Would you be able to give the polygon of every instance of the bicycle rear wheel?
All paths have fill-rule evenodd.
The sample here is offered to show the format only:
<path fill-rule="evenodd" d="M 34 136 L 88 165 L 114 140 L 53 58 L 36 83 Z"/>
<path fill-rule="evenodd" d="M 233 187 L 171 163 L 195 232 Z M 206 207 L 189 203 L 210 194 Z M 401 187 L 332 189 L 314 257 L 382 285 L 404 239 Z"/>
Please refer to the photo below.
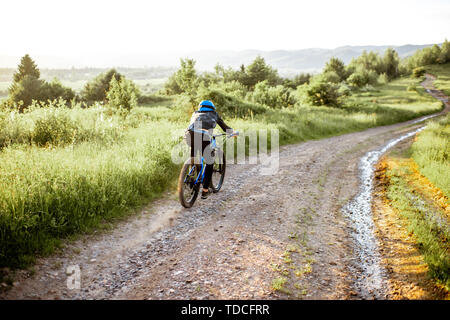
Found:
<path fill-rule="evenodd" d="M 192 207 L 195 202 L 199 192 L 200 182 L 195 183 L 195 181 L 200 172 L 200 166 L 194 163 L 194 159 L 189 157 L 185 162 L 180 173 L 178 181 L 178 193 L 180 202 L 183 207 L 188 208 Z"/>
<path fill-rule="evenodd" d="M 214 193 L 215 193 L 219 192 L 223 184 L 225 175 L 226 164 L 225 153 L 221 150 L 219 149 L 215 158 L 211 180 L 211 187 Z"/>

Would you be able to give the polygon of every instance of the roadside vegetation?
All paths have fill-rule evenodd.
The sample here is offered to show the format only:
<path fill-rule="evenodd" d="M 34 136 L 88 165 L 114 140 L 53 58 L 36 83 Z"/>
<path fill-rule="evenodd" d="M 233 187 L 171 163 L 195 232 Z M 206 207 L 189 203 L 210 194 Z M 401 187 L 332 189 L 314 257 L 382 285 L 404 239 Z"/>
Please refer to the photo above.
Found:
<path fill-rule="evenodd" d="M 389 204 L 398 214 L 402 218 L 409 233 L 413 235 L 418 248 L 428 268 L 428 274 L 433 279 L 448 292 L 450 288 L 450 248 L 448 241 L 450 234 L 450 210 L 448 199 L 442 191 L 434 186 L 427 178 L 421 175 L 417 165 L 412 159 L 406 156 L 396 157 L 389 157 L 384 160 L 385 166 L 385 174 L 387 182 L 385 196 L 389 200 Z"/>
<path fill-rule="evenodd" d="M 417 164 L 421 173 L 426 177 L 450 199 L 450 114 L 447 114 L 447 116 L 439 121 L 433 121 L 428 124 L 426 129 L 418 135 L 417 139 L 412 146 L 411 151 L 412 157 Z"/>
<path fill-rule="evenodd" d="M 405 222 L 408 230 L 413 235 L 418 248 L 428 268 L 428 274 L 433 279 L 448 293 L 450 289 L 450 248 L 449 244 L 450 232 L 450 134 L 450 113 L 438 119 L 428 122 L 426 128 L 417 135 L 411 147 L 400 155 L 387 157 L 383 162 L 386 185 L 385 196 L 389 200 L 389 204 Z M 448 63 L 441 65 L 433 65 L 424 67 L 425 71 L 436 75 L 437 79 L 434 84 L 440 89 L 450 88 L 450 67 Z"/>
<path fill-rule="evenodd" d="M 217 65 L 214 72 L 198 73 L 195 68 L 195 60 L 182 59 L 180 68 L 172 75 L 158 93 L 145 94 L 136 84 L 114 69 L 101 73 L 85 84 L 80 92 L 75 92 L 58 81 L 48 82 L 41 79 L 38 67 L 28 55 L 24 56 L 14 76 L 14 83 L 8 88 L 8 97 L 1 102 L 0 113 L 0 266 L 22 267 L 31 263 L 36 255 L 51 252 L 58 244 L 61 238 L 87 231 L 128 213 L 134 208 L 156 197 L 172 186 L 180 167 L 171 161 L 171 149 L 181 141 L 182 129 L 186 128 L 191 114 L 200 100 L 210 99 L 218 106 L 218 110 L 232 127 L 242 132 L 261 129 L 279 129 L 281 145 L 331 136 L 411 119 L 441 110 L 442 104 L 434 100 L 419 87 L 420 79 L 411 76 L 416 65 L 403 64 L 394 50 L 389 49 L 382 55 L 373 52 L 365 53 L 346 66 L 338 59 L 332 58 L 319 75 L 301 74 L 293 78 L 283 78 L 259 56 L 249 65 L 235 70 Z"/>

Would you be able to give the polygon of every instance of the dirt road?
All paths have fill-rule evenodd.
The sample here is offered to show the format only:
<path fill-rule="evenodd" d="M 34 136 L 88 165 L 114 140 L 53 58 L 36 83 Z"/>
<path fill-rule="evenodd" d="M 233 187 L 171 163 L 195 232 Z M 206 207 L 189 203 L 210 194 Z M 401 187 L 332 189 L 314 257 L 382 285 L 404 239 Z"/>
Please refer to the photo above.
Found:
<path fill-rule="evenodd" d="M 126 221 L 119 223 L 112 231 L 82 237 L 54 256 L 39 260 L 33 271 L 23 271 L 18 274 L 13 288 L 1 294 L 0 298 L 9 299 L 295 299 L 351 299 L 372 298 L 360 294 L 358 287 L 361 277 L 354 241 L 350 234 L 353 227 L 350 220 L 343 214 L 341 208 L 359 192 L 359 159 L 369 151 L 381 147 L 389 141 L 424 125 L 410 121 L 405 123 L 375 128 L 359 132 L 280 148 L 280 165 L 278 173 L 272 176 L 259 175 L 259 165 L 228 165 L 223 189 L 206 200 L 198 199 L 193 208 L 184 210 L 177 201 L 176 195 L 171 193 Z M 81 289 L 68 289 L 66 270 L 67 266 L 79 266 L 81 270 Z"/>

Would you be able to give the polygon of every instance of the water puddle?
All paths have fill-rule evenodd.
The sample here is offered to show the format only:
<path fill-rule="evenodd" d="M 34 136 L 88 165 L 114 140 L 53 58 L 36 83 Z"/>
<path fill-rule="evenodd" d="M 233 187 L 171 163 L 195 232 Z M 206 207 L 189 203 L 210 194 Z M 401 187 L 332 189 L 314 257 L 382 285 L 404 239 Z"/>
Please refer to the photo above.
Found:
<path fill-rule="evenodd" d="M 355 283 L 355 289 L 363 299 L 385 299 L 387 292 L 387 285 L 385 272 L 380 263 L 380 256 L 378 248 L 377 240 L 374 233 L 374 225 L 371 207 L 373 186 L 374 166 L 385 152 L 401 141 L 411 137 L 425 128 L 424 126 L 389 142 L 384 146 L 377 150 L 368 152 L 360 160 L 359 166 L 360 178 L 360 186 L 358 195 L 347 203 L 342 209 L 345 216 L 350 220 L 350 224 L 352 228 L 352 236 L 354 240 L 357 266 L 360 275 Z M 419 119 L 415 123 L 423 121 L 431 117 L 430 116 Z"/>

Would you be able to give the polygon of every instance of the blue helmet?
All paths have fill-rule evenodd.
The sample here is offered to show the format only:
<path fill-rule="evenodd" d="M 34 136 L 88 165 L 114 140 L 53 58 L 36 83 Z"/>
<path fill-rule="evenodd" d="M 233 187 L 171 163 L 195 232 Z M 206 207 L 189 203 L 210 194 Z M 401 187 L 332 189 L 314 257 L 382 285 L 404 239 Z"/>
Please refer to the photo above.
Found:
<path fill-rule="evenodd" d="M 209 100 L 204 100 L 199 103 L 199 111 L 208 111 L 212 109 L 212 110 L 216 110 L 216 108 L 214 104 Z"/>

